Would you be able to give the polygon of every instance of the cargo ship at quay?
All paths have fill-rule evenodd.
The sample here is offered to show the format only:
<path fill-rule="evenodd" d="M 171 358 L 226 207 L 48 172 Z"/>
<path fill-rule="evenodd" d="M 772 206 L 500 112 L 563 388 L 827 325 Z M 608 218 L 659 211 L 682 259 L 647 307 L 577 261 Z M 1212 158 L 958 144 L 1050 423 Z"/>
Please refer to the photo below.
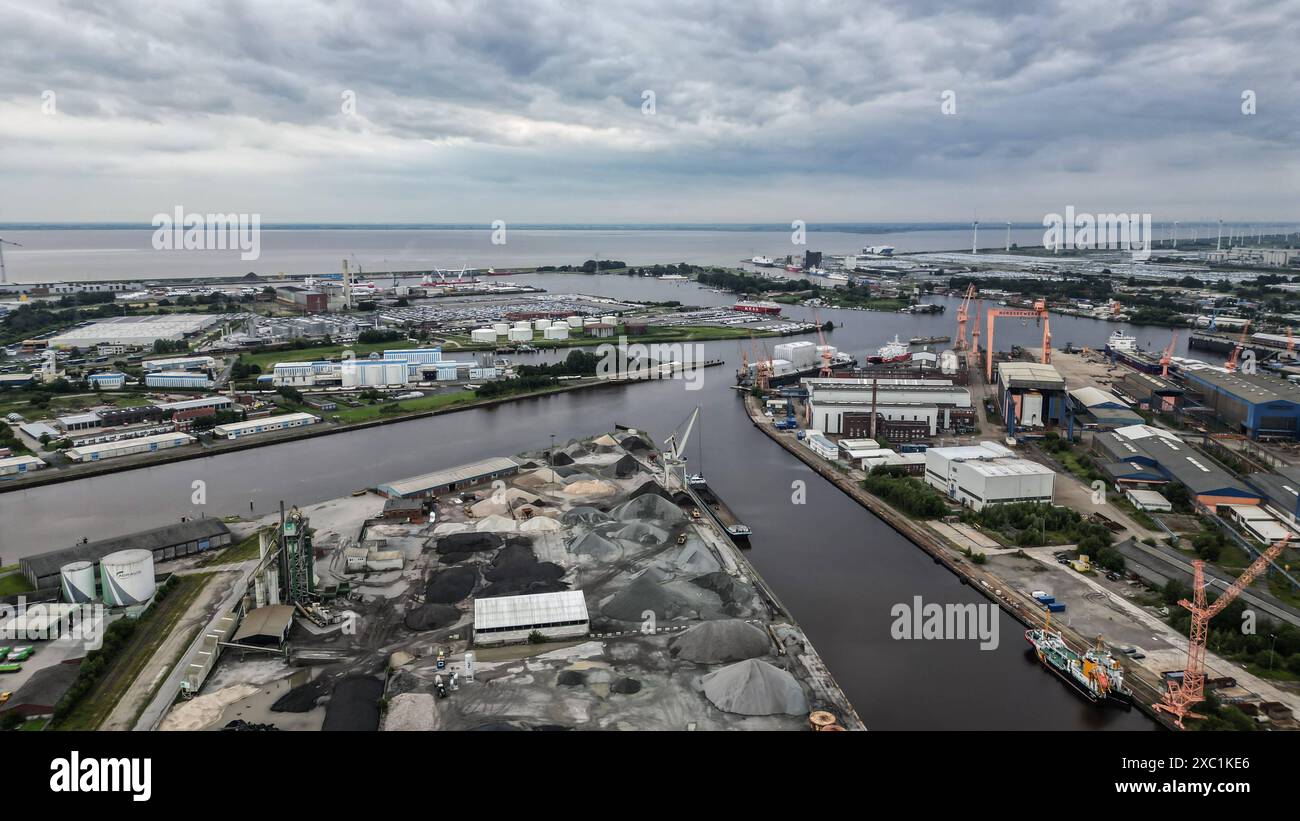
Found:
<path fill-rule="evenodd" d="M 1025 637 L 1041 664 L 1059 677 L 1074 690 L 1093 703 L 1112 702 L 1128 707 L 1132 706 L 1133 694 L 1124 684 L 1124 670 L 1112 654 L 1099 643 L 1080 655 L 1071 649 L 1058 632 L 1050 630 L 1050 620 L 1044 627 L 1026 630 Z"/>

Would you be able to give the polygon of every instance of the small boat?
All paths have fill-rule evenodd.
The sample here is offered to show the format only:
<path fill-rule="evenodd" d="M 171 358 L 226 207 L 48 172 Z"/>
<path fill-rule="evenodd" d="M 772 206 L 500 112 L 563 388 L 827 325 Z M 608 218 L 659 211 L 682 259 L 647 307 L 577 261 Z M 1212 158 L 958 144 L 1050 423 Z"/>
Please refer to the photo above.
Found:
<path fill-rule="evenodd" d="M 928 336 L 926 337 L 914 337 L 909 340 L 909 344 L 914 346 L 919 345 L 942 343 L 948 343 L 952 338 L 948 336 Z"/>
<path fill-rule="evenodd" d="M 868 362 L 874 364 L 885 364 L 908 361 L 912 356 L 907 344 L 902 343 L 896 334 L 894 339 L 878 349 L 877 354 L 866 357 Z"/>

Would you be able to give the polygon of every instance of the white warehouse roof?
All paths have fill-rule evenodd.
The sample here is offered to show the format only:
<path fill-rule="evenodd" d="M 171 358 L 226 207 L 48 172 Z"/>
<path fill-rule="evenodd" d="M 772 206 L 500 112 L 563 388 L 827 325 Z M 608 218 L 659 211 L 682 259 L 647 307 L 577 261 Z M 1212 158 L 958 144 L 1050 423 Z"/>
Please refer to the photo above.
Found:
<path fill-rule="evenodd" d="M 583 593 L 579 590 L 536 594 L 475 599 L 474 627 L 475 631 L 508 628 L 526 629 L 535 626 L 588 620 L 588 611 Z"/>

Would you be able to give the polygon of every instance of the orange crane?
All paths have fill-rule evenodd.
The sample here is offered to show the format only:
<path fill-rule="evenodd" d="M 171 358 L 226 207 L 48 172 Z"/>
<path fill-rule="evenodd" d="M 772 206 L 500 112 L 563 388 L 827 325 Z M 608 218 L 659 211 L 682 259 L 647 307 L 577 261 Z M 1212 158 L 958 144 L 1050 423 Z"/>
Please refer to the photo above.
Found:
<path fill-rule="evenodd" d="M 819 372 L 819 377 L 832 377 L 834 373 L 832 366 L 832 357 L 823 332 L 822 324 L 820 321 L 818 313 L 814 310 L 814 320 L 817 325 L 819 339 L 822 350 L 821 354 L 822 366 Z"/>
<path fill-rule="evenodd" d="M 1291 537 L 1290 533 L 1268 548 L 1209 606 L 1206 601 L 1203 560 L 1198 559 L 1193 562 L 1193 601 L 1180 600 L 1179 604 L 1192 612 L 1187 659 L 1181 683 L 1170 681 L 1162 701 L 1151 705 L 1158 711 L 1167 712 L 1176 717 L 1175 722 L 1180 729 L 1184 728 L 1184 718 L 1204 718 L 1191 710 L 1193 706 L 1204 700 L 1204 662 L 1209 621 L 1231 603 L 1286 547 Z"/>
<path fill-rule="evenodd" d="M 978 354 L 980 337 L 979 324 L 979 310 L 982 306 L 982 300 L 976 300 L 976 308 L 973 318 L 971 334 L 971 342 L 967 358 L 967 362 L 968 374 L 978 370 Z"/>
<path fill-rule="evenodd" d="M 954 346 L 954 350 L 959 353 L 967 349 L 967 328 L 970 317 L 970 310 L 976 291 L 975 286 L 972 282 L 969 286 L 957 311 L 957 333 Z"/>
<path fill-rule="evenodd" d="M 1237 346 L 1233 350 L 1228 360 L 1225 364 L 1225 370 L 1229 373 L 1236 373 L 1238 357 L 1244 347 L 1250 323 L 1249 319 L 1243 327 Z"/>
<path fill-rule="evenodd" d="M 755 383 L 760 392 L 764 393 L 768 392 L 770 379 L 773 364 L 771 358 L 767 353 L 765 345 L 761 344 L 751 330 L 750 336 L 755 356 Z"/>
<path fill-rule="evenodd" d="M 995 321 L 997 317 L 1028 318 L 1036 318 L 1036 323 L 1041 324 L 1043 330 L 1040 360 L 1043 364 L 1050 364 L 1050 343 L 1051 337 L 1045 300 L 1037 299 L 1031 309 L 1003 308 L 999 307 L 991 308 L 986 312 L 987 321 L 986 352 L 986 380 L 992 384 Z"/>
<path fill-rule="evenodd" d="M 1162 369 L 1162 378 L 1168 378 L 1168 368 L 1171 361 L 1172 354 L 1175 347 L 1178 334 L 1174 331 L 1170 343 L 1163 351 L 1159 361 Z"/>

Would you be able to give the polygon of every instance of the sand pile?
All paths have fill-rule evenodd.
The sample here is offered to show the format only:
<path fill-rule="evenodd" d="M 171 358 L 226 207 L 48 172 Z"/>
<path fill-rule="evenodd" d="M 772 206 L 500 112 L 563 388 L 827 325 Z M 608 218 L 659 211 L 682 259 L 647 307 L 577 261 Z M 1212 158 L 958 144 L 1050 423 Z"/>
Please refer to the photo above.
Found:
<path fill-rule="evenodd" d="M 645 494 L 632 499 L 617 506 L 609 512 L 615 520 L 626 521 L 651 520 L 661 524 L 670 524 L 684 520 L 685 516 L 679 508 L 669 500 L 654 494 Z"/>
<path fill-rule="evenodd" d="M 549 468 L 541 468 L 537 470 L 519 477 L 516 481 L 518 485 L 526 487 L 535 488 L 562 483 L 563 477 L 553 469 Z"/>
<path fill-rule="evenodd" d="M 609 515 L 599 509 L 588 506 L 576 506 L 561 515 L 561 521 L 564 525 L 571 526 L 579 524 L 593 525 L 611 521 Z"/>
<path fill-rule="evenodd" d="M 503 515 L 509 513 L 509 508 L 505 499 L 493 496 L 478 502 L 472 505 L 470 509 L 472 514 L 476 518 L 482 518 L 497 515 Z"/>
<path fill-rule="evenodd" d="M 449 604 L 461 601 L 470 594 L 478 580 L 478 571 L 473 567 L 458 566 L 449 568 L 433 573 L 430 577 L 426 587 L 426 602 L 432 603 Z"/>
<path fill-rule="evenodd" d="M 461 617 L 460 610 L 447 604 L 427 603 L 408 612 L 404 620 L 406 628 L 413 631 L 424 631 L 444 628 L 455 624 Z"/>
<path fill-rule="evenodd" d="M 597 452 L 610 452 L 619 447 L 619 442 L 609 435 L 605 434 L 592 441 L 592 449 Z"/>
<path fill-rule="evenodd" d="M 703 676 L 701 681 L 706 697 L 720 710 L 744 715 L 805 714 L 809 709 L 802 687 L 790 673 L 759 659 L 748 659 Z"/>
<path fill-rule="evenodd" d="M 439 721 L 436 698 L 431 694 L 411 692 L 399 694 L 389 699 L 382 727 L 384 731 L 432 731 L 438 729 Z"/>
<path fill-rule="evenodd" d="M 739 661 L 767 655 L 771 649 L 771 643 L 767 633 L 760 628 L 738 619 L 705 622 L 689 629 L 675 639 L 670 646 L 673 654 L 683 659 L 699 663 L 713 664 Z"/>
<path fill-rule="evenodd" d="M 191 731 L 205 729 L 219 720 L 226 707 L 258 692 L 259 687 L 249 684 L 238 684 L 182 702 L 166 714 L 158 729 L 166 731 Z"/>
<path fill-rule="evenodd" d="M 586 496 L 605 496 L 616 492 L 617 488 L 607 482 L 594 478 L 587 480 L 577 481 L 565 487 L 565 492 L 573 495 Z"/>
<path fill-rule="evenodd" d="M 664 572 L 651 568 L 643 572 L 629 585 L 610 599 L 600 610 L 605 616 L 624 621 L 642 621 L 645 611 L 653 611 L 657 619 L 668 620 L 705 617 L 721 613 L 721 601 L 716 594 L 685 582 L 669 581 Z"/>
<path fill-rule="evenodd" d="M 492 533 L 463 532 L 450 534 L 438 539 L 437 552 L 441 554 L 453 554 L 470 553 L 494 550 L 500 547 L 504 542 L 503 538 Z"/>
<path fill-rule="evenodd" d="M 468 524 L 460 522 L 446 522 L 435 526 L 432 533 L 436 537 L 440 537 L 456 533 L 466 532 L 470 527 Z"/>
<path fill-rule="evenodd" d="M 476 523 L 475 530 L 478 533 L 501 533 L 505 532 L 512 533 L 518 529 L 518 524 L 515 519 L 505 515 L 493 514 Z"/>
<path fill-rule="evenodd" d="M 622 556 L 623 548 L 616 543 L 595 532 L 588 532 L 568 546 L 569 551 L 575 555 L 590 556 L 598 562 L 608 562 L 616 560 Z"/>
<path fill-rule="evenodd" d="M 519 530 L 523 532 L 532 532 L 555 531 L 562 529 L 562 525 L 557 520 L 544 515 L 535 515 L 535 516 L 520 523 Z"/>

